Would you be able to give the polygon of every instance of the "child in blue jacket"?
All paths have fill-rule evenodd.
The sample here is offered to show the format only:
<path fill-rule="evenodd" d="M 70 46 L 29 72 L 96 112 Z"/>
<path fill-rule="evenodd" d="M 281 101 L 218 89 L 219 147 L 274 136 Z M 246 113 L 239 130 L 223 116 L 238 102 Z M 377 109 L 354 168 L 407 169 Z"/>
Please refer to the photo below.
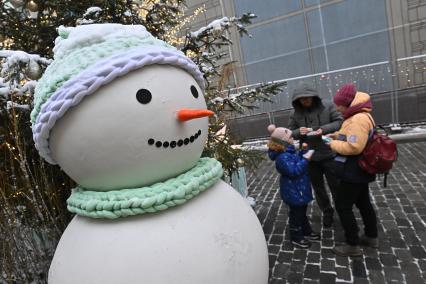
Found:
<path fill-rule="evenodd" d="M 311 185 L 308 174 L 308 163 L 313 153 L 308 153 L 304 150 L 297 152 L 293 144 L 292 134 L 291 130 L 273 125 L 268 125 L 268 131 L 272 134 L 268 145 L 268 154 L 271 160 L 275 161 L 277 171 L 281 174 L 280 181 L 280 193 L 282 200 L 289 206 L 289 217 L 290 237 L 293 245 L 300 248 L 308 248 L 310 245 L 310 240 L 320 240 L 320 235 L 312 231 L 308 218 L 306 214 L 308 205 L 313 199 Z"/>

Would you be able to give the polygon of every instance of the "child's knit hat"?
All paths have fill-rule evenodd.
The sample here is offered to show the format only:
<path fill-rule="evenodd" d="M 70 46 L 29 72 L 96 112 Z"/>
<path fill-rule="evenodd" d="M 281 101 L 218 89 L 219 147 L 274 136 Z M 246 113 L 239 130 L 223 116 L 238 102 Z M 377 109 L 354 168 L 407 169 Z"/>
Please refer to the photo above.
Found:
<path fill-rule="evenodd" d="M 282 145 L 289 144 L 291 143 L 292 131 L 286 128 L 281 127 L 277 127 L 273 124 L 270 124 L 267 129 L 271 134 L 271 140 L 277 143 Z"/>
<path fill-rule="evenodd" d="M 57 164 L 50 155 L 49 142 L 50 132 L 57 120 L 65 114 L 68 109 L 79 104 L 84 97 L 93 93 L 102 86 L 121 76 L 125 75 L 131 71 L 153 64 L 166 64 L 175 66 L 183 69 L 192 75 L 202 89 L 204 89 L 204 78 L 198 67 L 180 51 L 165 42 L 155 38 L 142 25 L 100 24 L 93 24 L 74 27 L 59 27 L 54 49 L 54 61 L 46 70 L 35 89 L 34 106 L 31 116 L 33 138 L 40 155 L 50 163 Z"/>

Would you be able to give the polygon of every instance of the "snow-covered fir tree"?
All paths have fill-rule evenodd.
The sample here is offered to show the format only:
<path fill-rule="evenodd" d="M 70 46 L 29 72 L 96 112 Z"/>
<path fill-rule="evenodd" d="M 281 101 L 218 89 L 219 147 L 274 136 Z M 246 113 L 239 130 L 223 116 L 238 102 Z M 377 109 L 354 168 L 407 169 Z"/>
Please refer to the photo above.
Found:
<path fill-rule="evenodd" d="M 220 161 L 229 176 L 239 167 L 241 162 L 249 166 L 255 165 L 259 158 L 258 153 L 235 147 L 226 125 L 226 120 L 231 112 L 243 112 L 253 107 L 256 101 L 270 101 L 274 95 L 280 92 L 282 84 L 268 83 L 249 89 L 237 92 L 230 90 L 220 82 L 227 76 L 222 60 L 226 55 L 222 48 L 233 43 L 228 37 L 229 32 L 236 31 L 242 35 L 249 35 L 245 27 L 255 15 L 251 13 L 229 18 L 225 17 L 216 20 L 197 30 L 191 30 L 189 25 L 183 26 L 191 16 L 185 15 L 185 0 L 109 1 L 41 1 L 9 0 L 1 2 L 0 41 L 0 62 L 1 66 L 0 89 L 0 234 L 3 238 L 0 242 L 0 268 L 0 283 L 46 283 L 47 270 L 58 240 L 70 217 L 66 210 L 65 201 L 74 183 L 57 167 L 47 164 L 39 157 L 32 140 L 29 118 L 35 85 L 44 70 L 51 63 L 52 51 L 57 33 L 57 27 L 104 23 L 141 24 L 154 36 L 170 43 L 180 49 L 197 64 L 205 75 L 207 86 L 205 95 L 208 107 L 217 114 L 210 120 L 208 141 L 203 155 L 214 157 Z"/>

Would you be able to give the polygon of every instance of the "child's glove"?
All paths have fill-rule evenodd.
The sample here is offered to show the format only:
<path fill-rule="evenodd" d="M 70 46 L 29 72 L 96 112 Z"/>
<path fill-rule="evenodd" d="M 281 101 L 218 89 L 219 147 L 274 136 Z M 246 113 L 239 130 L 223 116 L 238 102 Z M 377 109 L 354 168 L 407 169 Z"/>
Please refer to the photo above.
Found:
<path fill-rule="evenodd" d="M 303 153 L 303 158 L 304 158 L 309 161 L 311 160 L 313 155 L 315 151 L 313 150 L 308 150 L 304 155 Z"/>

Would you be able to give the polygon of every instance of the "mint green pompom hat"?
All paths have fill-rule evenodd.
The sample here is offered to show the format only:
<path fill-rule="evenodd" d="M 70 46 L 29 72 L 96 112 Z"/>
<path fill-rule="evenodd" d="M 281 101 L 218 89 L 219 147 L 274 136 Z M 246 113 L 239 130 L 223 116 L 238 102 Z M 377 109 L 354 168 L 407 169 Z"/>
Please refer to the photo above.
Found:
<path fill-rule="evenodd" d="M 51 130 L 55 124 L 70 108 L 79 104 L 84 97 L 94 93 L 97 89 L 113 80 L 134 70 L 155 64 L 167 64 L 181 68 L 192 75 L 202 89 L 204 89 L 204 78 L 197 65 L 193 62 L 180 51 L 163 41 L 155 38 L 142 25 L 100 24 L 93 24 L 74 27 L 59 27 L 54 49 L 54 61 L 46 70 L 35 89 L 34 108 L 31 114 L 33 137 L 36 147 L 43 158 L 51 164 L 56 164 L 49 149 L 49 138 Z"/>

